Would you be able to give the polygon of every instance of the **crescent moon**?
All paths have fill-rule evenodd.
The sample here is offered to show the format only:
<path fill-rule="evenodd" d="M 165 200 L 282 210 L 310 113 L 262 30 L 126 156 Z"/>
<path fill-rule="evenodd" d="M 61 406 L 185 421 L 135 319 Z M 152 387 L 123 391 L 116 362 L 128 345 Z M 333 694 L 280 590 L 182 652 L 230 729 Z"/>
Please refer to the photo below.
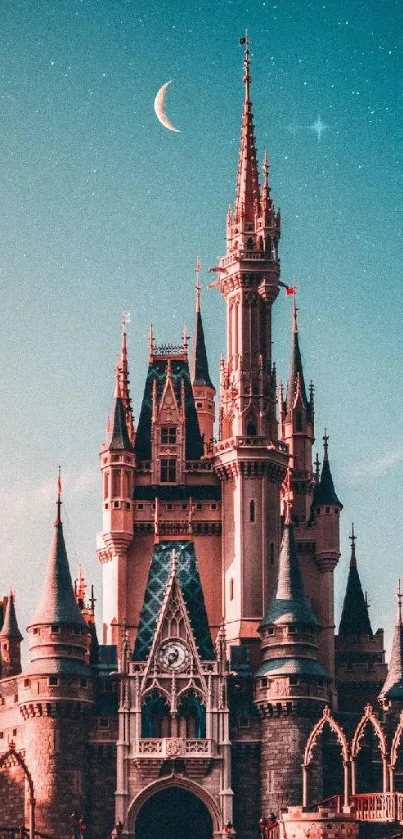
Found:
<path fill-rule="evenodd" d="M 175 132 L 180 133 L 180 130 L 176 128 L 166 115 L 165 110 L 165 99 L 167 90 L 169 85 L 171 84 L 172 80 L 168 80 L 159 90 L 155 98 L 154 105 L 154 109 L 157 117 L 164 127 L 171 131 Z"/>

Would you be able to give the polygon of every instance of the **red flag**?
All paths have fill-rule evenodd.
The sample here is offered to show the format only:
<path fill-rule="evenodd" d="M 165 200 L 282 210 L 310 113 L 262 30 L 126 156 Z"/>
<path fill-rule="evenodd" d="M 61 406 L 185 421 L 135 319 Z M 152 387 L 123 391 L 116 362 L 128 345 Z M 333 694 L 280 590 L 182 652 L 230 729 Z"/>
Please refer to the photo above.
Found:
<path fill-rule="evenodd" d="M 59 467 L 59 470 L 57 482 L 57 493 L 59 498 L 61 497 L 62 491 L 61 473 Z"/>
<path fill-rule="evenodd" d="M 290 287 L 286 287 L 285 291 L 286 295 L 287 296 L 291 296 L 296 294 L 296 286 L 292 286 Z"/>
<path fill-rule="evenodd" d="M 211 268 L 210 268 L 208 273 L 226 273 L 226 268 L 225 268 L 221 266 L 215 266 Z"/>

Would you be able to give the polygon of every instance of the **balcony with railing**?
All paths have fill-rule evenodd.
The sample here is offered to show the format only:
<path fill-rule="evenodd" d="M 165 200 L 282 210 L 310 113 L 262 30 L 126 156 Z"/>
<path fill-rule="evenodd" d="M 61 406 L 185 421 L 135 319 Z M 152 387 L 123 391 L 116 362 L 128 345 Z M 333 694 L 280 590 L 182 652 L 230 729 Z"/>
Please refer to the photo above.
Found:
<path fill-rule="evenodd" d="M 138 740 L 134 746 L 134 756 L 137 758 L 155 758 L 159 759 L 180 758 L 211 758 L 214 752 L 212 740 L 193 738 L 143 738 Z"/>

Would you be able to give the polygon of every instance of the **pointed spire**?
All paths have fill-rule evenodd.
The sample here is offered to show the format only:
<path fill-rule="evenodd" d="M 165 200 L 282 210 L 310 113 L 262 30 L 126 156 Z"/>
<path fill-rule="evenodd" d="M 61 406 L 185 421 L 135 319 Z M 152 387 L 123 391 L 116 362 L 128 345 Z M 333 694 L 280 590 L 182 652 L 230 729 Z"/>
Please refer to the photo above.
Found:
<path fill-rule="evenodd" d="M 241 41 L 244 46 L 244 99 L 239 157 L 234 214 L 236 222 L 253 223 L 260 211 L 260 195 L 256 148 L 253 123 L 252 106 L 250 98 L 250 62 L 249 41 L 247 31 Z"/>
<path fill-rule="evenodd" d="M 298 378 L 299 380 L 299 387 L 302 400 L 304 405 L 308 406 L 302 363 L 301 354 L 299 346 L 298 331 L 298 324 L 297 315 L 298 309 L 296 305 L 296 298 L 295 295 L 293 300 L 292 321 L 292 340 L 291 359 L 289 377 L 287 391 L 287 413 L 293 408 L 297 392 Z"/>
<path fill-rule="evenodd" d="M 349 572 L 343 606 L 339 629 L 339 636 L 364 635 L 371 636 L 373 635 L 368 613 L 368 609 L 362 588 L 357 566 L 356 553 L 355 546 L 356 538 L 354 530 L 354 525 L 352 525 L 352 532 L 350 537 L 351 545 L 351 552 Z"/>
<path fill-rule="evenodd" d="M 129 315 L 124 312 L 122 324 L 122 342 L 120 358 L 115 369 L 115 383 L 114 406 L 112 418 L 109 425 L 107 439 L 105 445 L 105 450 L 123 450 L 128 451 L 132 450 L 135 437 L 135 434 L 131 404 L 129 385 L 127 354 L 127 340 L 126 325 L 129 321 Z"/>
<path fill-rule="evenodd" d="M 324 454 L 321 477 L 320 480 L 319 485 L 315 487 L 313 501 L 313 507 L 321 505 L 328 505 L 339 506 L 340 509 L 344 508 L 337 496 L 334 486 L 330 468 L 328 453 L 328 445 L 329 437 L 325 428 L 325 433 L 323 437 L 324 449 Z"/>
<path fill-rule="evenodd" d="M 127 326 L 130 322 L 130 313 L 123 311 L 122 322 L 122 333 L 121 356 L 118 364 L 120 383 L 120 397 L 123 401 L 129 438 L 133 445 L 135 438 L 135 432 L 131 398 L 130 393 L 130 384 L 128 366 L 127 337 Z"/>
<path fill-rule="evenodd" d="M 20 632 L 17 621 L 15 609 L 14 596 L 11 590 L 8 599 L 3 624 L 0 633 L 0 638 L 6 638 L 17 642 L 22 641 L 23 637 Z"/>
<path fill-rule="evenodd" d="M 318 621 L 306 597 L 296 548 L 293 525 L 291 520 L 284 522 L 283 536 L 280 551 L 277 581 L 275 591 L 262 623 L 262 627 L 272 624 L 294 624 L 298 623 L 318 627 Z"/>
<path fill-rule="evenodd" d="M 195 335 L 193 343 L 192 376 L 192 386 L 199 385 L 206 386 L 214 388 L 210 378 L 208 364 L 204 333 L 201 310 L 201 288 L 199 280 L 199 269 L 200 262 L 197 260 L 195 271 L 196 277 L 195 285 L 196 299 L 196 312 Z"/>
<path fill-rule="evenodd" d="M 350 564 L 350 568 L 357 568 L 357 565 L 355 547 L 356 537 L 354 531 L 354 523 L 352 523 L 352 530 L 351 535 L 349 538 L 351 542 L 351 551 Z"/>
<path fill-rule="evenodd" d="M 65 624 L 82 626 L 86 625 L 76 601 L 66 551 L 60 514 L 61 503 L 61 487 L 59 474 L 57 498 L 57 516 L 55 522 L 48 563 L 43 590 L 42 597 L 34 618 L 29 626 L 45 624 L 55 625 Z"/>
<path fill-rule="evenodd" d="M 380 699 L 399 700 L 403 700 L 403 636 L 402 613 L 402 595 L 400 579 L 399 577 L 397 592 L 397 617 L 390 658 L 387 676 L 380 695 Z"/>

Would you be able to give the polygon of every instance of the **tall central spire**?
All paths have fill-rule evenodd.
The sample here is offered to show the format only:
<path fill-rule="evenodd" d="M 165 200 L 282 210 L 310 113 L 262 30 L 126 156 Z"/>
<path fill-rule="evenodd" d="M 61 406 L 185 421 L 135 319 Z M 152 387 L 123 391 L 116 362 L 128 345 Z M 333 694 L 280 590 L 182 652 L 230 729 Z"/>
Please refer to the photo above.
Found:
<path fill-rule="evenodd" d="M 249 42 L 247 32 L 240 42 L 244 45 L 244 99 L 241 132 L 241 138 L 237 178 L 234 214 L 237 223 L 252 224 L 256 222 L 257 217 L 260 213 L 260 194 L 256 147 L 253 122 L 252 107 L 250 96 L 250 59 Z"/>

